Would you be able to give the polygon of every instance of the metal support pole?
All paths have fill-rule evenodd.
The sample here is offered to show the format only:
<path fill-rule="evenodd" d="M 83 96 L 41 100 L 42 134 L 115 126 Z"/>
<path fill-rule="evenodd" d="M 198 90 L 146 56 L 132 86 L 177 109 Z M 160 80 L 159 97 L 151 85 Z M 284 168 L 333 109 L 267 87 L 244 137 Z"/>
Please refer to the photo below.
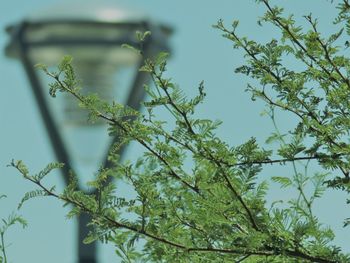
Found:
<path fill-rule="evenodd" d="M 97 263 L 96 253 L 97 251 L 97 242 L 89 243 L 91 244 L 84 244 L 83 241 L 89 233 L 89 229 L 86 225 L 90 222 L 91 218 L 88 214 L 84 213 L 83 213 L 79 216 L 78 221 L 78 229 L 77 227 L 78 233 L 78 263 Z"/>

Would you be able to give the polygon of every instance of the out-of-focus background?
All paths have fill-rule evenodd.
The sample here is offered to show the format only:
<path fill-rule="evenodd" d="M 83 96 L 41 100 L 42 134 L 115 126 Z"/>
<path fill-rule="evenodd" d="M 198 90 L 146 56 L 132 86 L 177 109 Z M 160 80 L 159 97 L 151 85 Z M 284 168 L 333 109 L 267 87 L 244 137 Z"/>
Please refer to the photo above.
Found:
<path fill-rule="evenodd" d="M 199 109 L 198 116 L 213 119 L 219 119 L 224 122 L 217 133 L 231 145 L 242 143 L 252 136 L 257 137 L 259 142 L 263 142 L 273 127 L 268 118 L 259 116 L 265 105 L 260 102 L 251 102 L 249 94 L 244 92 L 248 79 L 234 73 L 234 68 L 244 61 L 242 53 L 232 48 L 232 44 L 221 36 L 220 32 L 212 27 L 221 17 L 229 26 L 234 19 L 240 20 L 239 33 L 261 41 L 266 41 L 279 35 L 269 27 L 259 27 L 256 22 L 257 18 L 263 14 L 264 8 L 251 0 L 192 1 L 184 0 L 172 1 L 152 0 L 115 0 L 114 2 L 146 12 L 151 19 L 164 22 L 174 28 L 174 33 L 170 39 L 171 57 L 168 67 L 168 75 L 190 96 L 196 95 L 199 81 L 204 80 L 207 99 Z M 12 0 L 0 2 L 0 149 L 0 194 L 6 194 L 8 198 L 0 201 L 0 219 L 14 210 L 25 192 L 33 189 L 33 185 L 21 178 L 17 172 L 5 166 L 13 159 L 21 159 L 28 165 L 31 171 L 38 171 L 55 158 L 25 73 L 19 62 L 5 57 L 3 51 L 8 38 L 4 30 L 6 25 L 22 20 L 27 15 L 60 2 L 56 0 Z M 20 212 L 29 222 L 28 228 L 23 231 L 16 227 L 10 230 L 6 239 L 12 245 L 7 248 L 10 262 L 32 262 L 71 263 L 76 262 L 76 221 L 65 219 L 66 210 L 56 199 L 42 198 L 26 203 Z M 333 191 L 326 193 L 322 201 L 317 203 L 316 211 L 323 223 L 331 225 L 336 233 L 335 243 L 349 252 L 346 241 L 350 231 L 342 228 L 342 220 L 350 215 L 349 210 L 344 203 L 345 199 L 342 194 Z M 301 25 L 305 25 L 301 17 L 311 12 L 320 17 L 320 23 L 327 33 L 331 32 L 331 22 L 336 13 L 333 4 L 325 0 L 291 0 L 282 2 L 288 13 L 294 13 Z M 118 262 L 112 246 L 100 245 L 98 255 L 101 263 Z M 47 183 L 55 184 L 62 190 L 63 182 L 59 173 L 53 173 Z M 273 200 L 285 198 L 288 193 L 275 189 L 268 195 Z M 140 154 L 140 147 L 129 147 L 126 157 L 133 159 Z M 286 171 L 278 167 L 264 172 L 261 176 L 275 176 Z M 278 119 L 281 127 L 284 131 L 290 127 L 291 120 L 284 116 Z M 166 114 L 159 118 L 169 118 Z"/>

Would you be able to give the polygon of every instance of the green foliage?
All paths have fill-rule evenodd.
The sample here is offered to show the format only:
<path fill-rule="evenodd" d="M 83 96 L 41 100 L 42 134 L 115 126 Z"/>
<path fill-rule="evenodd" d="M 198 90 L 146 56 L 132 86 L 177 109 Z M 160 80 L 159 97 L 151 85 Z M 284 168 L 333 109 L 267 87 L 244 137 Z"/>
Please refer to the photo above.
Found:
<path fill-rule="evenodd" d="M 5 242 L 5 235 L 9 228 L 14 225 L 17 224 L 21 225 L 23 228 L 27 226 L 27 223 L 25 219 L 13 212 L 5 219 L 1 219 L 0 230 L 0 252 L 1 250 L 0 259 L 0 263 L 7 263 L 9 262 L 7 258 L 6 249 L 8 246 Z M 5 198 L 6 198 L 6 195 L 0 195 L 0 199 Z"/>
<path fill-rule="evenodd" d="M 41 196 L 45 196 L 49 195 L 49 192 L 53 194 L 55 190 L 55 186 L 53 186 L 49 189 L 47 189 L 43 186 L 42 181 L 46 175 L 48 175 L 52 170 L 62 168 L 64 164 L 58 163 L 52 163 L 48 164 L 45 168 L 38 173 L 34 175 L 30 175 L 28 169 L 22 161 L 16 161 L 12 160 L 11 164 L 7 166 L 16 168 L 24 178 L 36 184 L 42 188 L 43 189 L 38 189 L 25 193 L 25 194 L 18 206 L 19 210 L 25 202 L 33 198 L 35 198 Z"/>
<path fill-rule="evenodd" d="M 62 193 L 56 193 L 54 189 L 45 186 L 41 181 L 52 169 L 59 168 L 61 164 L 52 164 L 33 177 L 21 161 L 11 163 L 25 178 L 37 185 L 38 189 L 26 194 L 21 203 L 31 198 L 44 195 L 55 197 L 73 206 L 67 217 L 73 217 L 85 212 L 91 216 L 91 231 L 84 241 L 89 243 L 97 240 L 114 243 L 123 262 L 296 262 L 316 262 L 337 263 L 350 262 L 350 257 L 332 243 L 334 235 L 330 228 L 322 224 L 313 212 L 313 204 L 327 190 L 341 189 L 349 193 L 350 147 L 348 140 L 350 125 L 349 99 L 350 95 L 350 61 L 344 54 L 348 44 L 341 44 L 343 34 L 350 32 L 350 5 L 346 0 L 338 5 L 339 15 L 334 21 L 341 28 L 333 34 L 325 37 L 318 30 L 317 20 L 311 15 L 304 16 L 309 25 L 306 29 L 298 26 L 293 16 L 285 16 L 283 8 L 272 6 L 269 0 L 257 0 L 266 10 L 266 14 L 257 22 L 262 26 L 268 22 L 280 29 L 281 37 L 263 44 L 238 35 L 239 22 L 234 21 L 231 28 L 227 28 L 222 20 L 215 25 L 232 44 L 234 48 L 245 51 L 246 63 L 236 69 L 236 73 L 244 74 L 256 80 L 255 84 L 249 84 L 247 88 L 253 99 L 262 99 L 266 104 L 266 112 L 275 126 L 265 146 L 269 147 L 271 143 L 277 144 L 277 149 L 264 149 L 252 138 L 242 145 L 230 146 L 214 134 L 221 122 L 195 118 L 196 107 L 205 99 L 204 82 L 199 83 L 197 96 L 189 100 L 172 79 L 166 76 L 167 53 L 160 53 L 155 59 L 146 59 L 140 70 L 151 75 L 154 88 L 147 86 L 148 100 L 144 103 L 147 113 L 143 115 L 123 105 L 101 101 L 96 95 L 82 94 L 69 57 L 64 58 L 58 67 L 58 72 L 49 72 L 45 66 L 40 66 L 53 80 L 49 92 L 54 98 L 58 92 L 68 93 L 75 97 L 78 103 L 89 112 L 91 121 L 102 119 L 109 125 L 108 131 L 111 136 L 117 136 L 121 139 L 110 154 L 111 168 L 100 169 L 95 179 L 87 184 L 95 191 L 87 193 L 79 188 L 73 175 L 70 183 Z M 259 180 L 259 175 L 266 165 L 279 164 L 286 168 L 285 174 L 272 177 L 271 181 L 296 192 L 295 197 L 284 201 L 276 200 L 268 208 L 267 201 L 268 182 Z M 132 141 L 137 142 L 146 150 L 136 163 L 119 161 L 118 149 Z M 282 111 L 298 119 L 296 126 L 286 134 L 280 133 L 274 116 Z M 127 199 L 117 195 L 121 180 L 136 192 L 133 198 Z M 165 107 L 173 117 L 170 121 L 158 120 L 153 111 L 159 107 Z M 317 163 L 321 171 L 310 174 L 309 167 L 311 162 Z M 139 33 L 138 37 L 141 44 L 150 33 Z M 291 69 L 286 61 L 295 61 L 299 69 Z M 142 248 L 135 249 L 136 244 L 142 244 Z M 350 220 L 346 219 L 344 225 L 348 225 Z"/>

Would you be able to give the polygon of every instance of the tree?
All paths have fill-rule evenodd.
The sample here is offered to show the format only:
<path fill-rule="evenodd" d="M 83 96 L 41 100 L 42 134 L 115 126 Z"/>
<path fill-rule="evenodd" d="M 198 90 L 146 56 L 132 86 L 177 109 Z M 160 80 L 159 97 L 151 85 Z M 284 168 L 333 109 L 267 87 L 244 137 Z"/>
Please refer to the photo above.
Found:
<path fill-rule="evenodd" d="M 267 104 L 265 113 L 271 118 L 276 128 L 267 140 L 267 145 L 272 142 L 278 143 L 278 149 L 267 149 L 260 147 L 254 138 L 241 145 L 231 147 L 215 135 L 215 130 L 221 123 L 195 117 L 195 108 L 205 99 L 204 84 L 200 82 L 196 98 L 188 99 L 174 82 L 166 74 L 166 53 L 161 53 L 153 60 L 148 60 L 140 70 L 150 73 L 155 88 L 145 87 L 150 99 L 144 105 L 148 111 L 145 115 L 117 103 L 109 104 L 99 99 L 95 94 L 83 95 L 75 76 L 71 58 L 65 57 L 60 64 L 57 72 L 50 72 L 44 65 L 39 66 L 54 80 L 50 88 L 50 93 L 54 98 L 58 92 L 70 93 L 90 113 L 89 120 L 93 122 L 100 118 L 109 123 L 109 134 L 121 138 L 109 155 L 112 168 L 101 168 L 89 186 L 97 190 L 89 194 L 78 190 L 74 173 L 68 187 L 61 193 L 57 193 L 53 187 L 44 185 L 43 179 L 53 169 L 60 168 L 62 164 L 51 164 L 38 174 L 32 176 L 22 161 L 13 161 L 11 165 L 17 169 L 26 179 L 33 182 L 39 188 L 24 195 L 23 202 L 35 196 L 52 196 L 72 206 L 69 217 L 77 216 L 82 212 L 90 214 L 92 231 L 85 242 L 101 241 L 114 243 L 118 249 L 117 253 L 126 262 L 144 261 L 169 262 L 350 262 L 350 257 L 331 243 L 335 235 L 313 212 L 313 204 L 327 188 L 349 192 L 350 145 L 347 138 L 349 134 L 350 60 L 346 57 L 347 37 L 350 33 L 350 3 L 346 0 L 335 4 L 340 13 L 334 20 L 340 30 L 327 37 L 319 32 L 317 21 L 311 14 L 304 17 L 310 26 L 304 29 L 297 25 L 293 16 L 285 16 L 282 8 L 273 6 L 269 0 L 256 0 L 267 9 L 265 15 L 258 21 L 260 25 L 271 23 L 281 31 L 281 37 L 262 44 L 238 35 L 238 22 L 234 21 L 229 29 L 221 20 L 215 26 L 236 48 L 245 51 L 246 63 L 236 69 L 237 73 L 245 74 L 256 80 L 255 84 L 249 84 L 247 89 L 252 95 L 252 99 L 262 99 Z M 291 164 L 293 176 L 280 176 L 270 178 L 284 187 L 294 188 L 297 194 L 294 199 L 283 202 L 277 200 L 268 207 L 266 196 L 268 183 L 258 178 L 265 165 Z M 145 148 L 145 153 L 136 163 L 120 162 L 118 153 L 119 149 L 134 140 Z M 297 119 L 297 125 L 286 134 L 280 133 L 274 115 L 282 110 Z M 135 198 L 129 199 L 118 196 L 118 185 L 120 181 L 128 183 L 135 192 Z M 156 107 L 165 107 L 173 117 L 172 121 L 165 122 L 157 119 L 153 112 Z M 300 172 L 300 168 L 307 168 L 312 161 L 318 163 L 322 171 L 311 175 Z M 298 66 L 296 70 L 288 66 L 289 60 L 294 60 Z M 146 32 L 143 36 L 139 34 L 141 42 L 150 33 Z M 142 244 L 142 249 L 134 249 L 137 243 Z M 345 219 L 344 228 L 350 223 L 350 219 Z"/>

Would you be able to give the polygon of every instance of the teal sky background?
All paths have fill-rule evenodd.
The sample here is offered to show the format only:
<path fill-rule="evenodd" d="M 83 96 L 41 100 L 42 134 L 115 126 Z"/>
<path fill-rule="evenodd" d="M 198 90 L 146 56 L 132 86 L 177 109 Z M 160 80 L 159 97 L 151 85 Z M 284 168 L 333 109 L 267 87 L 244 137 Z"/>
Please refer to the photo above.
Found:
<path fill-rule="evenodd" d="M 221 36 L 219 31 L 211 27 L 221 17 L 229 26 L 234 18 L 240 20 L 239 33 L 257 40 L 266 41 L 274 37 L 278 38 L 278 33 L 269 27 L 261 28 L 256 23 L 257 17 L 262 15 L 264 8 L 258 5 L 252 0 L 191 1 L 187 0 L 168 1 L 160 0 L 128 0 L 116 1 L 144 11 L 153 19 L 165 22 L 174 27 L 175 31 L 171 39 L 172 55 L 168 68 L 168 75 L 172 77 L 189 96 L 196 94 L 199 81 L 204 80 L 207 96 L 205 103 L 199 109 L 198 116 L 213 119 L 219 119 L 224 121 L 217 134 L 232 145 L 242 143 L 252 136 L 256 136 L 259 142 L 263 142 L 273 127 L 268 119 L 259 115 L 265 104 L 258 102 L 251 102 L 249 94 L 244 92 L 248 79 L 234 73 L 234 68 L 243 62 L 242 53 L 232 49 L 232 44 Z M 25 192 L 34 189 L 32 185 L 21 178 L 15 170 L 5 167 L 13 158 L 23 160 L 29 167 L 31 171 L 38 171 L 55 158 L 24 72 L 19 62 L 7 58 L 0 51 L 0 81 L 0 194 L 7 194 L 8 198 L 0 201 L 0 218 L 10 213 L 16 206 Z M 76 261 L 75 243 L 76 223 L 65 219 L 66 209 L 56 200 L 46 198 L 29 201 L 20 212 L 29 221 L 29 226 L 23 232 L 16 226 L 8 232 L 7 241 L 12 244 L 8 249 L 8 255 L 11 263 L 30 262 L 72 263 Z M 326 193 L 324 198 L 316 204 L 315 210 L 320 217 L 321 221 L 334 227 L 336 235 L 335 243 L 350 252 L 347 241 L 350 234 L 350 228 L 342 229 L 342 220 L 350 215 L 349 207 L 344 204 L 345 200 L 343 193 L 332 191 Z M 3 0 L 0 4 L 0 49 L 3 50 L 8 38 L 3 29 L 9 24 L 19 21 L 26 15 L 59 2 L 58 0 L 13 0 L 9 1 Z M 289 0 L 280 2 L 290 13 L 294 13 L 302 25 L 306 25 L 300 17 L 311 12 L 320 17 L 320 23 L 326 33 L 331 33 L 331 21 L 335 14 L 334 4 L 326 0 Z M 99 254 L 102 263 L 119 261 L 113 257 L 113 247 L 102 245 Z M 280 167 L 270 167 L 260 175 L 265 178 L 272 175 L 285 175 L 287 170 Z M 269 195 L 272 200 L 285 198 L 293 193 L 274 188 Z M 279 119 L 280 126 L 284 131 L 293 124 L 293 119 L 283 114 Z M 59 173 L 54 173 L 48 179 L 48 183 L 56 184 L 62 190 L 62 179 Z M 140 148 L 132 144 L 125 158 L 133 158 L 140 155 Z M 159 118 L 169 118 L 162 111 Z"/>

